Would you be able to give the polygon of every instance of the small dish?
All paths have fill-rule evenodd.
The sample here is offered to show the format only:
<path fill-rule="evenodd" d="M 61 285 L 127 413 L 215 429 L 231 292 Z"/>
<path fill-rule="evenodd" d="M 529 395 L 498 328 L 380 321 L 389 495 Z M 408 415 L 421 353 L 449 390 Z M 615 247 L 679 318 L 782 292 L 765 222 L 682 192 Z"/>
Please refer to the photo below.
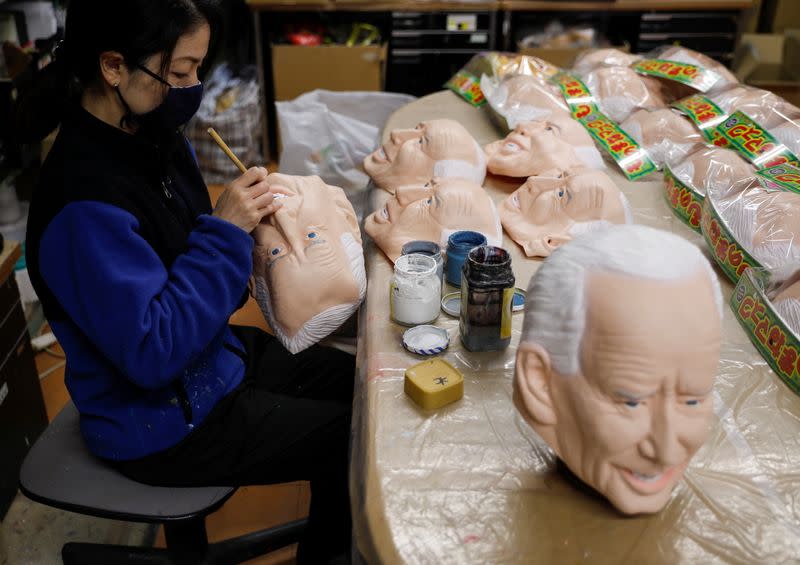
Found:
<path fill-rule="evenodd" d="M 526 295 L 526 291 L 518 287 L 514 290 L 514 295 L 512 299 L 512 311 L 515 312 L 520 311 L 524 309 Z"/>
<path fill-rule="evenodd" d="M 433 355 L 443 352 L 449 345 L 449 335 L 446 330 L 430 325 L 419 325 L 409 329 L 404 332 L 402 340 L 404 348 L 413 353 L 421 355 Z"/>
<path fill-rule="evenodd" d="M 460 290 L 456 292 L 451 292 L 444 295 L 441 301 L 441 309 L 450 316 L 456 317 L 460 316 L 461 296 Z"/>

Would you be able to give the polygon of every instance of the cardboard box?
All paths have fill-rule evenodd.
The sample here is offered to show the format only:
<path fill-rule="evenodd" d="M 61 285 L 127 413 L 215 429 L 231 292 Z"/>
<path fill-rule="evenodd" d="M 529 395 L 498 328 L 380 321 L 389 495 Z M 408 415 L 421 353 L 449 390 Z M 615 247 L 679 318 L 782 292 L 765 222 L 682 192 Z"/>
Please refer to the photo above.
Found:
<path fill-rule="evenodd" d="M 387 49 L 385 45 L 347 47 L 342 45 L 310 46 L 272 45 L 272 57 L 275 100 L 280 101 L 291 100 L 302 94 L 319 88 L 336 91 L 382 91 L 385 83 L 385 66 Z"/>
<path fill-rule="evenodd" d="M 790 29 L 781 34 L 743 34 L 735 55 L 733 65 L 733 72 L 741 82 L 773 92 L 796 106 L 800 104 L 800 29 Z"/>
<path fill-rule="evenodd" d="M 561 68 L 571 68 L 578 56 L 584 52 L 593 48 L 556 48 L 534 47 L 523 47 L 518 45 L 518 52 L 523 55 L 535 56 Z M 621 46 L 608 46 L 625 52 L 629 52 L 629 45 Z"/>

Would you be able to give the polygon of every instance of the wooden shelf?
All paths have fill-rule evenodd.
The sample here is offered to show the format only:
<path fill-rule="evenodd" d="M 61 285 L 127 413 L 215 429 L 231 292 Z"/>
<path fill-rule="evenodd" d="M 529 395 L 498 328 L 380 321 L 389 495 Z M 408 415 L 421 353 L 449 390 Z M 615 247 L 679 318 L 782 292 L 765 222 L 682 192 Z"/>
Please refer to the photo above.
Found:
<path fill-rule="evenodd" d="M 657 0 L 618 0 L 614 2 L 592 1 L 577 1 L 573 2 L 518 0 L 507 0 L 502 2 L 504 10 L 513 11 L 646 11 L 652 10 L 671 11 L 741 10 L 753 7 L 753 0 L 707 0 L 703 1 L 683 0 L 679 1 Z"/>
<path fill-rule="evenodd" d="M 502 8 L 502 2 L 408 2 L 388 1 L 366 2 L 358 0 L 331 0 L 316 2 L 297 2 L 290 0 L 246 0 L 246 4 L 254 11 L 342 11 L 365 12 L 431 12 L 454 11 L 487 11 L 498 10 Z"/>
<path fill-rule="evenodd" d="M 412 12 L 470 11 L 504 10 L 509 11 L 540 11 L 544 12 L 563 11 L 648 11 L 652 10 L 671 11 L 742 10 L 753 7 L 753 0 L 627 0 L 605 1 L 558 1 L 536 0 L 506 0 L 491 2 L 471 2 L 467 1 L 453 2 L 433 1 L 429 2 L 403 1 L 385 1 L 369 2 L 361 0 L 326 0 L 314 1 L 276 0 L 246 0 L 246 4 L 254 11 L 350 11 L 373 12 L 389 11 Z"/>

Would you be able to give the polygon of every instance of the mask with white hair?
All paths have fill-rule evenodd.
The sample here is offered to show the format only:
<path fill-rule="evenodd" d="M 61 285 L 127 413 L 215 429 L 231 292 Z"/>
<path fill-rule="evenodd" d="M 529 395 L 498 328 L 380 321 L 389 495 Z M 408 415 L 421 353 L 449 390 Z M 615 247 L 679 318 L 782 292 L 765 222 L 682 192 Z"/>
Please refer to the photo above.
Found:
<path fill-rule="evenodd" d="M 656 513 L 668 503 L 690 460 L 707 438 L 713 413 L 712 390 L 717 371 L 721 341 L 723 301 L 716 274 L 699 248 L 678 235 L 640 225 L 618 225 L 567 243 L 544 261 L 529 283 L 525 304 L 525 317 L 516 357 L 513 394 L 514 404 L 524 418 L 578 478 L 607 498 L 609 502 L 624 514 Z"/>
<path fill-rule="evenodd" d="M 398 187 L 394 196 L 388 198 L 385 205 L 365 218 L 364 230 L 393 262 L 401 255 L 402 246 L 409 241 L 420 240 L 437 242 L 444 249 L 449 235 L 455 231 L 468 230 L 484 234 L 491 245 L 502 246 L 502 229 L 496 207 L 486 190 L 478 184 L 459 178 L 436 178 L 422 185 Z"/>
<path fill-rule="evenodd" d="M 365 158 L 363 165 L 365 170 L 377 186 L 393 194 L 398 186 L 423 184 L 435 176 L 443 178 L 462 178 L 481 185 L 485 179 L 486 165 L 483 153 L 472 135 L 458 122 L 448 119 L 437 119 L 423 122 L 412 129 L 398 129 L 391 132 L 386 143 Z"/>
<path fill-rule="evenodd" d="M 633 223 L 632 216 L 628 200 L 612 180 L 603 172 L 590 169 L 578 169 L 569 171 L 554 172 L 544 175 L 531 177 L 500 205 L 500 215 L 503 226 L 512 239 L 521 245 L 527 256 L 547 256 L 559 246 L 584 233 L 600 230 L 615 224 Z"/>
<path fill-rule="evenodd" d="M 603 157 L 596 148 L 590 135 L 583 126 L 568 115 L 552 115 L 545 120 L 520 123 L 505 138 L 489 144 L 484 147 L 487 158 L 487 169 L 494 174 L 522 178 L 544 174 L 554 170 L 562 171 L 582 168 L 605 169 Z"/>
<path fill-rule="evenodd" d="M 281 197 L 282 207 L 262 221 L 253 232 L 255 243 L 251 292 L 256 299 L 268 324 L 282 344 L 292 353 L 296 353 L 316 343 L 336 330 L 355 312 L 364 298 L 366 290 L 366 275 L 359 228 L 353 208 L 341 188 L 326 185 L 319 177 L 301 177 L 272 173 L 267 179 L 271 190 Z"/>

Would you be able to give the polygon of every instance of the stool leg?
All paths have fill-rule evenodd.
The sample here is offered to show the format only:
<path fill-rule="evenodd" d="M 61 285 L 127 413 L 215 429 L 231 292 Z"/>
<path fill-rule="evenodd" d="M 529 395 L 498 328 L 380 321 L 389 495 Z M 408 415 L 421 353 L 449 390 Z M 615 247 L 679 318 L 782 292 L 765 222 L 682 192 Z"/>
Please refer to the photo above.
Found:
<path fill-rule="evenodd" d="M 176 564 L 195 564 L 203 562 L 208 550 L 208 541 L 205 523 L 205 517 L 196 517 L 190 519 L 172 522 L 165 522 L 164 527 L 166 545 Z"/>

